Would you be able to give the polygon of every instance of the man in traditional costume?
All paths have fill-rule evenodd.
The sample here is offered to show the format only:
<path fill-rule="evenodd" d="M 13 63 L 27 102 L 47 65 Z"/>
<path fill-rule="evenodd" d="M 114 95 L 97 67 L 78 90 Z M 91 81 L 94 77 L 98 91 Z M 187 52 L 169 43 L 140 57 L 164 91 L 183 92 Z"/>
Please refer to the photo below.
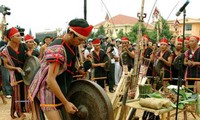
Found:
<path fill-rule="evenodd" d="M 165 38 L 164 38 L 160 40 L 160 46 L 159 50 L 160 49 L 157 54 L 156 57 L 156 59 L 160 61 L 162 65 L 162 68 L 164 68 L 164 74 L 163 78 L 169 78 L 171 81 L 172 76 L 171 71 L 171 66 L 173 58 L 173 54 L 171 52 L 168 48 L 168 40 Z"/>
<path fill-rule="evenodd" d="M 99 38 L 95 38 L 92 42 L 94 49 L 92 52 L 92 57 L 93 59 L 92 66 L 94 69 L 93 68 L 92 78 L 107 77 L 107 73 L 104 68 L 106 63 L 104 62 L 107 62 L 103 60 L 107 60 L 105 59 L 110 60 L 107 58 L 109 58 L 105 51 L 99 47 L 102 47 L 100 46 L 100 42 L 101 42 Z M 105 78 L 103 79 L 99 79 L 97 80 L 97 84 L 101 86 L 102 88 L 106 89 L 105 86 L 107 78 L 105 80 Z"/>
<path fill-rule="evenodd" d="M 35 48 L 35 44 L 34 37 L 28 34 L 26 35 L 25 35 L 24 39 L 27 46 L 31 54 L 32 55 L 38 57 L 40 55 L 39 50 L 38 52 Z"/>
<path fill-rule="evenodd" d="M 153 47 L 149 45 L 150 41 L 151 42 L 149 37 L 147 35 L 143 35 L 143 39 L 147 42 L 143 42 L 147 44 L 147 45 L 144 46 L 148 46 L 144 49 L 143 58 L 144 56 L 144 61 L 148 62 L 149 60 L 150 62 L 150 63 L 148 67 L 147 74 L 145 75 L 150 76 L 152 76 L 153 68 L 153 57 L 150 56 L 152 56 L 153 48 Z"/>
<path fill-rule="evenodd" d="M 194 78 L 192 79 L 199 78 L 200 78 L 200 47 L 198 46 L 199 38 L 200 37 L 195 36 L 191 36 L 189 40 L 189 45 L 190 49 L 185 52 L 185 56 L 186 54 L 184 61 L 184 65 L 186 65 L 187 66 L 185 75 L 185 79 L 190 78 Z M 200 93 L 200 91 L 199 87 L 197 87 L 200 84 L 199 81 L 196 81 L 196 86 L 196 90 L 193 91 L 195 91 L 199 93 Z M 194 86 L 194 81 L 189 81 L 188 85 L 189 84 L 193 84 Z"/>
<path fill-rule="evenodd" d="M 67 30 L 67 34 L 66 32 L 61 39 L 55 39 L 46 49 L 44 53 L 44 55 L 41 61 L 41 66 L 39 70 L 36 74 L 29 88 L 29 98 L 32 102 L 33 112 L 33 119 L 38 119 L 38 114 L 36 114 L 35 108 L 38 107 L 34 104 L 34 100 L 38 99 L 40 103 L 40 106 L 42 110 L 45 114 L 48 119 L 49 120 L 62 120 L 58 107 L 63 105 L 67 113 L 73 114 L 79 110 L 70 102 L 66 99 L 66 95 L 69 87 L 71 83 L 73 76 L 73 75 L 76 70 L 75 65 L 76 67 L 77 53 L 77 46 L 83 43 L 87 39 L 91 32 L 93 28 L 94 27 L 90 25 L 83 19 L 74 19 L 69 22 L 69 26 Z"/>
<path fill-rule="evenodd" d="M 115 47 L 115 43 L 113 40 L 110 44 L 110 45 L 107 50 L 107 54 L 108 54 L 111 60 L 111 62 L 110 69 L 108 74 L 109 78 L 108 76 L 109 82 L 109 92 L 113 93 L 114 92 L 116 91 L 113 89 L 113 85 L 116 84 L 118 84 L 119 80 L 119 77 L 116 81 L 115 74 L 119 74 L 119 73 L 115 71 L 116 63 L 117 62 L 119 61 L 119 56 L 117 48 Z M 119 71 L 119 66 L 118 69 Z"/>
<path fill-rule="evenodd" d="M 22 120 L 25 116 L 24 112 L 29 112 L 30 110 L 30 105 L 27 99 L 28 92 L 28 86 L 25 85 L 22 79 L 23 71 L 22 69 L 26 59 L 30 53 L 28 53 L 28 49 L 26 45 L 27 44 L 21 43 L 21 39 L 20 32 L 15 27 L 11 27 L 13 28 L 8 29 L 7 33 L 7 37 L 9 40 L 8 44 L 4 50 L 2 51 L 4 58 L 3 58 L 5 69 L 6 67 L 9 71 L 10 75 L 10 79 L 11 85 L 13 88 L 12 100 L 11 105 L 11 116 L 12 118 L 16 118 L 16 116 L 14 116 L 15 112 L 17 113 L 18 117 L 20 117 Z"/>
<path fill-rule="evenodd" d="M 172 78 L 173 78 L 171 82 L 170 80 L 170 84 L 178 85 L 177 82 L 179 81 L 175 80 L 174 79 L 174 78 L 178 78 L 179 76 L 179 74 L 177 73 L 181 72 L 181 78 L 185 77 L 184 76 L 185 68 L 183 65 L 181 70 L 180 67 L 181 69 L 179 61 L 181 59 L 182 47 L 182 43 L 183 39 L 182 38 L 178 38 L 175 44 L 175 48 L 173 52 L 172 50 L 173 57 L 171 69 L 172 73 Z"/>
<path fill-rule="evenodd" d="M 127 65 L 128 69 L 129 72 L 134 66 L 134 49 L 130 46 L 129 45 L 129 38 L 127 37 L 123 37 L 121 38 L 122 44 L 122 53 L 120 57 L 120 63 L 123 67 L 123 65 Z"/>

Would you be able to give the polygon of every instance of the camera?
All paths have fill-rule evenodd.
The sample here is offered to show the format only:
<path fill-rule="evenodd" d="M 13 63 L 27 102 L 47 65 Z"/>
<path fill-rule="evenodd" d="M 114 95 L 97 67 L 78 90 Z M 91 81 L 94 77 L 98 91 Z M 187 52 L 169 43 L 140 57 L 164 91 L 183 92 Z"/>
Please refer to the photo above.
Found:
<path fill-rule="evenodd" d="M 21 36 L 24 36 L 24 33 L 25 29 L 20 27 L 20 26 L 17 25 L 16 27 L 20 33 Z"/>
<path fill-rule="evenodd" d="M 3 5 L 1 5 L 0 8 L 0 13 L 1 13 L 5 16 L 6 15 L 10 15 L 12 13 L 8 11 L 11 9 Z"/>

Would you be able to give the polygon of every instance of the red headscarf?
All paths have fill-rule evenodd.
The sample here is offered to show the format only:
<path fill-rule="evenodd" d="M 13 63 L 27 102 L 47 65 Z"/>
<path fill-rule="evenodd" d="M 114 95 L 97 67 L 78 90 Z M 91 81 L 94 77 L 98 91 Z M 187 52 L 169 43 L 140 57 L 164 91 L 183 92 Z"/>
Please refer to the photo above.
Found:
<path fill-rule="evenodd" d="M 160 40 L 160 44 L 164 44 L 168 45 L 168 40 L 165 38 L 164 38 Z"/>
<path fill-rule="evenodd" d="M 143 35 L 144 39 L 145 37 L 150 43 L 150 39 L 147 35 Z"/>
<path fill-rule="evenodd" d="M 189 41 L 190 37 L 188 36 L 184 39 L 188 41 Z"/>
<path fill-rule="evenodd" d="M 28 34 L 24 37 L 25 42 L 26 41 L 34 41 L 34 37 Z"/>
<path fill-rule="evenodd" d="M 93 26 L 91 25 L 85 28 L 81 27 L 75 27 L 71 26 L 70 25 L 69 30 L 74 32 L 75 34 L 84 39 L 87 39 L 89 36 L 93 28 Z"/>
<path fill-rule="evenodd" d="M 9 39 L 15 35 L 15 34 L 19 33 L 18 29 L 14 27 L 10 28 L 10 29 L 8 33 L 8 37 L 7 35 L 8 39 Z"/>
<path fill-rule="evenodd" d="M 128 42 L 129 40 L 129 38 L 127 37 L 123 37 L 122 36 L 121 41 Z"/>
<path fill-rule="evenodd" d="M 196 39 L 198 43 L 200 39 L 198 36 L 193 35 L 191 37 L 197 38 Z"/>
<path fill-rule="evenodd" d="M 93 45 L 99 45 L 101 41 L 99 40 L 101 39 L 96 38 L 98 39 L 94 39 L 92 42 Z"/>
<path fill-rule="evenodd" d="M 177 42 L 181 42 L 182 44 L 183 39 L 182 38 L 178 38 L 177 41 Z"/>

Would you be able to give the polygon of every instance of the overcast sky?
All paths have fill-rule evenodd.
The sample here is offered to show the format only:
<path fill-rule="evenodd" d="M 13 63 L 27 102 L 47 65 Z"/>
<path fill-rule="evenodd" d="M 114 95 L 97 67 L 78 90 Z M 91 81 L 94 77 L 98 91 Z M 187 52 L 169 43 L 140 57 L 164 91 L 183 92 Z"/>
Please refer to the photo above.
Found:
<path fill-rule="evenodd" d="M 29 29 L 31 29 L 32 33 L 43 31 L 47 29 L 55 30 L 55 28 L 62 28 L 63 31 L 67 26 L 67 22 L 74 18 L 84 18 L 84 0 L 0 0 L 0 5 L 4 5 L 11 8 L 11 15 L 6 17 L 8 23 L 10 27 L 18 25 L 26 29 L 25 34 L 29 32 Z M 90 24 L 95 25 L 105 20 L 106 13 L 109 12 L 112 17 L 119 14 L 128 15 L 128 16 L 137 17 L 137 13 L 141 11 L 141 4 L 142 0 L 93 0 L 87 0 L 87 20 Z M 183 18 L 183 14 L 176 18 L 176 13 L 187 0 L 157 0 L 156 6 L 162 15 L 166 20 L 170 14 L 169 20 L 178 18 L 179 19 Z M 199 9 L 200 4 L 200 0 L 190 0 L 189 4 L 186 8 L 187 14 L 186 12 L 186 17 L 200 18 Z M 156 0 L 145 0 L 144 11 L 147 15 L 147 18 L 144 19 L 145 22 L 148 22 L 149 17 L 154 4 Z M 0 19 L 3 17 L 1 13 Z M 153 22 L 150 19 L 149 23 Z M 102 5 L 102 1 L 105 3 Z M 174 12 L 171 13 L 172 9 Z"/>

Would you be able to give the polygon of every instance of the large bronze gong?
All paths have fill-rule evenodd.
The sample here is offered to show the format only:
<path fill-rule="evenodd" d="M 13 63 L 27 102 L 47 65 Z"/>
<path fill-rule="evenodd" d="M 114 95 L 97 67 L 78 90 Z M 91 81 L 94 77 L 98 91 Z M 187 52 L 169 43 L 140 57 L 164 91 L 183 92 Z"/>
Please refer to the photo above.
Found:
<path fill-rule="evenodd" d="M 35 75 L 40 67 L 40 63 L 38 58 L 34 56 L 29 56 L 26 60 L 23 67 L 23 70 L 25 74 L 23 77 L 24 82 L 26 85 L 30 85 L 30 84 L 32 81 Z"/>
<path fill-rule="evenodd" d="M 99 85 L 94 82 L 87 80 L 77 80 L 73 81 L 68 92 L 67 99 L 75 105 L 79 110 L 80 111 L 73 115 L 67 115 L 67 120 L 113 120 L 113 110 L 111 102 L 108 96 L 103 89 Z"/>

